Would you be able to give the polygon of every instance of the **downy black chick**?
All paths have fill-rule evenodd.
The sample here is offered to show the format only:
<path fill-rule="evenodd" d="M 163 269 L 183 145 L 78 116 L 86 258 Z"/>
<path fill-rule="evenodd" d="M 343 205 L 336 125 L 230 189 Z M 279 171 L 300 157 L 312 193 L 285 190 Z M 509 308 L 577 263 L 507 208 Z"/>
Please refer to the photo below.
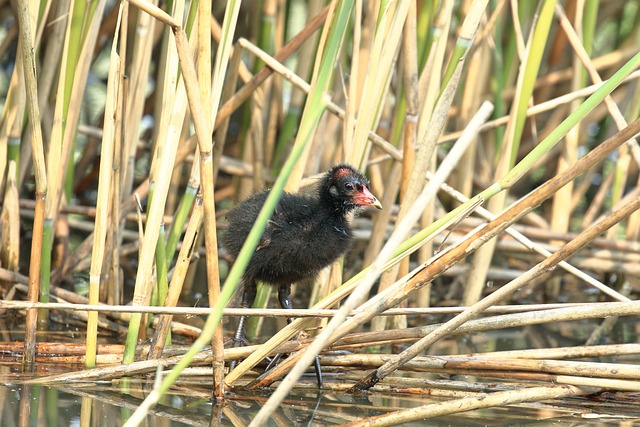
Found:
<path fill-rule="evenodd" d="M 381 204 L 369 190 L 370 182 L 351 165 L 341 164 L 326 172 L 317 185 L 316 195 L 283 194 L 242 277 L 242 308 L 249 308 L 255 299 L 258 280 L 278 286 L 278 298 L 282 308 L 292 309 L 290 289 L 293 283 L 314 277 L 320 271 L 348 252 L 351 247 L 353 234 L 350 224 L 351 218 L 365 207 L 370 206 L 382 209 Z M 227 216 L 229 226 L 223 238 L 223 244 L 233 259 L 237 257 L 268 195 L 268 190 L 251 197 L 238 205 Z M 247 342 L 244 328 L 246 318 L 242 317 L 233 340 L 237 343 Z M 320 385 L 321 381 L 318 362 L 315 367 Z"/>

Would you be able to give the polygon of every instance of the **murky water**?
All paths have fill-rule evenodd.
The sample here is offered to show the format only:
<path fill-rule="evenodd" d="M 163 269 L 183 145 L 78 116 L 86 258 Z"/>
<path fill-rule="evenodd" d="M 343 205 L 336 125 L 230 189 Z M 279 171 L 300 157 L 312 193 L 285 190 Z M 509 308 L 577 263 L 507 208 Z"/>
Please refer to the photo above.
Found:
<path fill-rule="evenodd" d="M 0 426 L 117 426 L 122 424 L 141 403 L 152 387 L 151 382 L 135 379 L 94 383 L 70 383 L 55 387 L 18 385 L 21 376 L 18 364 L 0 360 Z M 357 377 L 369 371 L 342 373 L 328 369 L 325 375 L 329 388 L 321 392 L 315 389 L 313 374 L 303 378 L 307 388 L 295 389 L 269 421 L 271 426 L 333 426 L 405 408 L 411 408 L 451 399 L 446 393 L 473 393 L 469 389 L 451 387 L 440 394 L 428 385 L 392 388 L 392 380 L 385 387 L 359 397 L 331 389 L 331 385 Z M 479 410 L 402 425 L 421 426 L 494 426 L 549 425 L 630 426 L 640 419 L 640 393 L 619 393 L 606 397 L 563 399 L 553 401 Z M 224 404 L 215 404 L 211 397 L 211 375 L 204 373 L 181 380 L 159 405 L 152 409 L 147 419 L 148 426 L 246 426 L 268 398 L 270 390 L 242 393 L 230 392 Z M 560 324 L 508 329 L 495 333 L 472 334 L 462 339 L 444 339 L 430 350 L 435 354 L 444 354 L 526 348 L 580 345 L 599 322 L 575 322 L 572 327 Z M 395 377 L 427 378 L 439 381 L 479 386 L 475 392 L 483 392 L 482 384 L 499 384 L 499 380 L 461 375 L 443 375 L 398 371 Z M 616 342 L 637 342 L 638 319 L 629 318 L 610 332 L 609 340 Z M 623 363 L 638 363 L 638 355 L 599 360 Z M 38 366 L 39 373 L 58 373 L 66 369 L 58 365 L 50 367 Z M 81 368 L 68 366 L 68 371 Z"/>
<path fill-rule="evenodd" d="M 62 387 L 56 388 L 33 386 L 5 385 L 0 387 L 0 426 L 24 425 L 39 426 L 79 426 L 84 425 L 117 426 L 122 424 L 142 401 L 145 394 L 144 389 L 130 388 L 128 392 L 123 392 L 117 387 L 96 385 L 77 387 Z M 386 413 L 395 410 L 414 407 L 439 401 L 427 396 L 392 396 L 373 393 L 365 397 L 356 397 L 340 394 L 297 391 L 284 401 L 281 407 L 271 418 L 269 426 L 330 426 Z M 266 400 L 267 396 L 250 396 L 231 395 L 224 405 L 213 405 L 211 399 L 202 396 L 200 392 L 166 395 L 162 403 L 153 408 L 147 418 L 148 426 L 230 426 L 247 425 Z M 454 426 L 585 425 L 631 425 L 632 420 L 624 421 L 613 415 L 601 414 L 591 419 L 572 410 L 570 402 L 562 401 L 567 407 L 536 404 L 497 408 L 438 418 L 402 425 L 413 426 Z M 90 416 L 93 424 L 87 424 L 82 421 L 84 415 Z"/>

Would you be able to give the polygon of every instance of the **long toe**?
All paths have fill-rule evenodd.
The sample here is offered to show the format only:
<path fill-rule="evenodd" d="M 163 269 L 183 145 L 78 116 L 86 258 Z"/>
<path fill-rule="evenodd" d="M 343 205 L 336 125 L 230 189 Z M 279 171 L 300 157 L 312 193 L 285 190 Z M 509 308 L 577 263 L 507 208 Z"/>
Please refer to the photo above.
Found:
<path fill-rule="evenodd" d="M 265 367 L 265 372 L 266 372 L 274 368 L 278 363 L 284 354 L 280 353 L 278 354 L 277 354 L 270 359 L 266 368 Z"/>

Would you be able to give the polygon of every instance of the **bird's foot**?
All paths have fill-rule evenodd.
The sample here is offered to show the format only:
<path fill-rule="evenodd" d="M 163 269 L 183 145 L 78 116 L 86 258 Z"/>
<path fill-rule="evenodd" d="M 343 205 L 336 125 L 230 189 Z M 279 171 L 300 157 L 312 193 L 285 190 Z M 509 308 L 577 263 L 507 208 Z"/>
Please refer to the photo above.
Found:
<path fill-rule="evenodd" d="M 314 366 L 318 388 L 321 389 L 323 388 L 323 379 L 321 367 L 318 355 L 314 360 Z M 266 372 L 274 368 L 278 363 L 282 357 L 284 353 L 279 353 L 272 357 L 264 371 Z"/>
<path fill-rule="evenodd" d="M 236 348 L 250 345 L 250 344 L 249 340 L 245 337 L 235 337 L 234 335 L 234 337 L 230 339 L 224 343 L 224 348 Z"/>

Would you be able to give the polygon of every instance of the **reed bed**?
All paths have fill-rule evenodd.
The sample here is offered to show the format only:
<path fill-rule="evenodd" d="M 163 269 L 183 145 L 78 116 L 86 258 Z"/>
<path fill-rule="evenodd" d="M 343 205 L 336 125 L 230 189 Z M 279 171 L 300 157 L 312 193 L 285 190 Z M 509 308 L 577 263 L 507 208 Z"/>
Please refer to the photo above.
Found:
<path fill-rule="evenodd" d="M 0 31 L 0 203 L 0 321 L 21 338 L 0 341 L 0 360 L 14 369 L 0 374 L 5 382 L 22 382 L 26 394 L 46 384 L 82 397 L 81 419 L 84 426 L 97 416 L 91 399 L 118 403 L 123 426 L 139 425 L 150 414 L 193 425 L 266 425 L 270 417 L 287 426 L 286 410 L 301 410 L 320 425 L 394 425 L 485 408 L 524 407 L 623 417 L 618 407 L 640 390 L 638 332 L 640 262 L 640 166 L 639 7 L 635 2 L 582 0 L 523 2 L 500 0 L 430 1 L 299 1 L 157 2 L 149 0 L 70 2 L 0 2 L 4 30 Z M 384 208 L 355 219 L 355 249 L 311 283 L 296 284 L 296 310 L 269 309 L 272 287 L 263 284 L 252 310 L 233 308 L 239 282 L 282 192 L 309 191 L 323 171 L 343 161 L 365 172 Z M 357 398 L 363 394 L 414 397 L 410 410 L 395 404 L 376 406 L 367 416 L 348 408 L 299 405 L 286 398 L 291 391 L 317 387 L 302 377 L 318 354 L 327 375 L 324 392 Z M 226 229 L 225 213 L 238 201 L 266 187 L 272 190 L 240 254 L 233 263 L 219 241 Z M 211 420 L 154 406 L 168 393 L 214 400 Z M 251 314 L 249 333 L 256 344 L 225 349 L 236 317 Z M 150 377 L 155 383 L 124 398 L 111 389 L 96 394 L 83 388 L 88 382 L 107 381 L 125 394 Z M 264 360 L 281 352 L 290 355 L 265 373 Z M 252 416 L 234 412 L 233 402 L 251 402 Z M 268 398 L 256 397 L 253 389 L 271 388 Z M 28 404 L 20 404 L 20 417 L 30 417 Z M 601 395 L 614 396 L 593 411 Z M 514 336 L 505 349 L 499 336 Z M 82 336 L 74 341 L 70 330 L 80 328 Z"/>

